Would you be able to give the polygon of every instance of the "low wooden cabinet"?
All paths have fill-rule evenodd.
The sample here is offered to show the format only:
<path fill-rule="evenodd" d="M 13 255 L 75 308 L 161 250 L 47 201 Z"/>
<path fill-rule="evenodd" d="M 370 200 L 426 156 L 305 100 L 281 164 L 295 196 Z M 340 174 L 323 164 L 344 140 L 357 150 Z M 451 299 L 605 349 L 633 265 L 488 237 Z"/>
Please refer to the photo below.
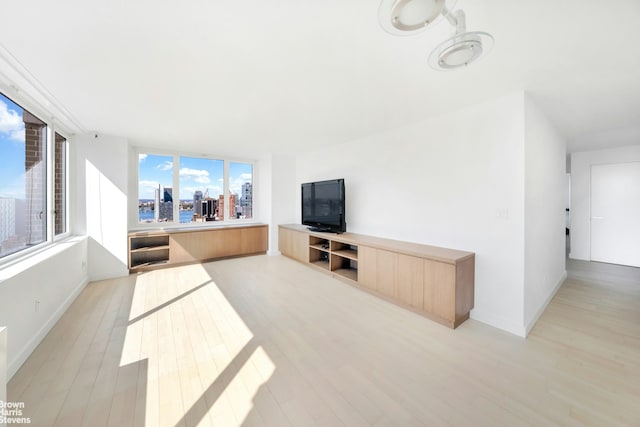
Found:
<path fill-rule="evenodd" d="M 200 262 L 229 257 L 266 253 L 268 246 L 268 226 L 263 224 L 225 226 L 213 228 L 187 228 L 156 231 L 133 232 L 129 233 L 129 266 L 130 272 L 152 269 L 168 265 L 176 265 L 195 262 Z"/>
<path fill-rule="evenodd" d="M 311 232 L 301 225 L 279 225 L 279 247 L 282 254 L 331 274 L 349 283 L 452 328 L 456 327 L 467 319 L 474 303 L 474 253 L 373 237 L 351 233 L 337 234 Z"/>

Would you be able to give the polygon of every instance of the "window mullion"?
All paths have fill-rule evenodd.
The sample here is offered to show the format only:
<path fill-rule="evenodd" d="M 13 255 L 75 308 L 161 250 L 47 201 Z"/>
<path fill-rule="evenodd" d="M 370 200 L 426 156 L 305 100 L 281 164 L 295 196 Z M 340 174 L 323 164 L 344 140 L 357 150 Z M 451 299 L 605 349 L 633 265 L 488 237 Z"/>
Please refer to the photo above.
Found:
<path fill-rule="evenodd" d="M 173 220 L 174 224 L 180 224 L 180 196 L 179 179 L 180 157 L 177 155 L 173 155 L 173 191 L 172 195 L 173 201 Z"/>
<path fill-rule="evenodd" d="M 230 196 L 229 173 L 229 160 L 224 160 L 223 181 L 224 206 L 223 216 L 224 214 L 224 223 L 230 220 Z"/>
<path fill-rule="evenodd" d="M 45 147 L 46 165 L 46 207 L 45 212 L 47 213 L 46 220 L 46 242 L 52 242 L 55 236 L 54 223 L 54 179 L 54 166 L 55 125 L 53 118 L 47 128 L 47 135 Z"/>

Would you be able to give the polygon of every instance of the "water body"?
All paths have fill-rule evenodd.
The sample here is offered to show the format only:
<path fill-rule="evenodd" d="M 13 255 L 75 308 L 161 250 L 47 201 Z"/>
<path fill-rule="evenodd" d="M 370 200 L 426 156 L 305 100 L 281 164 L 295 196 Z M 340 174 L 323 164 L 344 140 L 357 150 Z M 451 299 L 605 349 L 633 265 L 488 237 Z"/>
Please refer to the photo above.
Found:
<path fill-rule="evenodd" d="M 153 222 L 154 218 L 154 211 L 147 210 L 145 211 L 139 211 L 139 222 Z M 193 216 L 193 210 L 184 210 L 180 212 L 180 223 L 191 223 Z"/>

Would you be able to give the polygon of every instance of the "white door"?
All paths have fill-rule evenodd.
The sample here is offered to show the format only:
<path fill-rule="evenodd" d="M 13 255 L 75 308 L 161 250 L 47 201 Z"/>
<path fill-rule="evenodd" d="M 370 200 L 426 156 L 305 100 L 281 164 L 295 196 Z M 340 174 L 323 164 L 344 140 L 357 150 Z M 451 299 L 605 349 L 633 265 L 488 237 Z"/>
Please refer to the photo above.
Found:
<path fill-rule="evenodd" d="M 624 265 L 640 267 L 640 162 L 602 165 L 592 165 L 591 170 L 591 260 Z"/>

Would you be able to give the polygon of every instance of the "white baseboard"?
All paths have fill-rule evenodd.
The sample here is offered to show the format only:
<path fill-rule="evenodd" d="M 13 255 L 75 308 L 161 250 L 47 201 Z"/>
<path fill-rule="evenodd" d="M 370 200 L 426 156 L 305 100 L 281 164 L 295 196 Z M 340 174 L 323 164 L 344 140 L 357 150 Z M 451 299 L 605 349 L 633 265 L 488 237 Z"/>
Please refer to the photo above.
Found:
<path fill-rule="evenodd" d="M 474 308 L 470 314 L 470 318 L 510 333 L 520 337 L 526 337 L 526 332 L 523 326 L 512 323 L 502 318 L 497 317 L 493 315 Z"/>
<path fill-rule="evenodd" d="M 544 302 L 539 308 L 536 313 L 526 326 L 526 331 L 525 336 L 527 336 L 533 328 L 540 317 L 542 315 L 553 298 L 566 279 L 567 277 L 567 271 L 565 270 L 557 283 L 554 288 L 547 297 Z"/>
<path fill-rule="evenodd" d="M 125 268 L 119 272 L 106 273 L 90 275 L 89 279 L 87 280 L 90 282 L 106 280 L 125 277 L 129 275 L 129 270 Z"/>
<path fill-rule="evenodd" d="M 58 308 L 42 326 L 38 332 L 28 341 L 24 348 L 20 350 L 15 358 L 8 363 L 7 374 L 7 380 L 9 381 L 42 341 L 53 327 L 66 311 L 89 282 L 88 277 L 84 277 Z M 7 334 L 11 334 L 11 330 L 7 330 Z"/>

